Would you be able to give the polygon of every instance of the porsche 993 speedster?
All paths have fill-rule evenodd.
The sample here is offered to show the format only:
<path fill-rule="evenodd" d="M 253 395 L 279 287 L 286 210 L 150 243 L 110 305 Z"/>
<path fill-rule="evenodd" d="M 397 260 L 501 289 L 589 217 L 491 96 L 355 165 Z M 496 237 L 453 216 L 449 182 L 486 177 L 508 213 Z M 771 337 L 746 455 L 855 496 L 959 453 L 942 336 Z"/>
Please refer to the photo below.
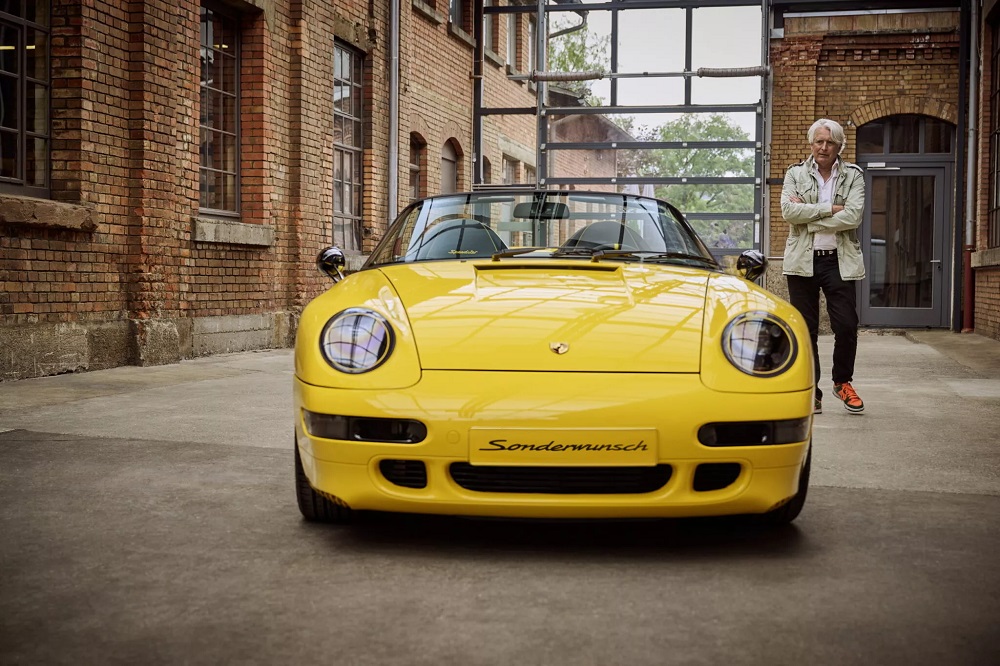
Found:
<path fill-rule="evenodd" d="M 336 283 L 303 309 L 295 349 L 294 405 L 296 490 L 300 511 L 308 521 L 345 522 L 358 510 L 523 518 L 667 517 L 757 514 L 770 523 L 787 523 L 799 516 L 809 484 L 814 372 L 806 325 L 794 307 L 753 283 L 767 262 L 758 251 L 744 252 L 735 271 L 726 273 L 678 210 L 662 200 L 626 194 L 510 188 L 430 197 L 411 204 L 397 217 L 361 268 L 344 277 L 345 256 L 336 247 L 322 251 L 316 262 Z"/>

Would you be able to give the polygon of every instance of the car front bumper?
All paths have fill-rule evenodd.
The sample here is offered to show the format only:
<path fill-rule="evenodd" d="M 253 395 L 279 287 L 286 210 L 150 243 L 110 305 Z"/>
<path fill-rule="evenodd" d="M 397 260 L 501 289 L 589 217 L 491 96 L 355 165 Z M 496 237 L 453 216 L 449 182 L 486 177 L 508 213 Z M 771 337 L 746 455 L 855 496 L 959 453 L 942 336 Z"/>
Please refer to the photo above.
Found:
<path fill-rule="evenodd" d="M 698 442 L 697 431 L 705 423 L 793 419 L 811 416 L 813 389 L 781 394 L 720 392 L 707 389 L 696 375 L 426 371 L 418 383 L 405 389 L 369 391 L 316 387 L 295 379 L 294 396 L 296 438 L 306 475 L 314 489 L 355 509 L 457 515 L 550 518 L 670 517 L 764 513 L 794 496 L 810 441 L 768 446 L 708 447 Z M 614 476 L 617 468 L 669 465 L 669 481 L 653 490 L 640 492 L 522 492 L 472 490 L 456 481 L 451 465 L 472 462 L 472 469 L 505 475 L 504 468 L 558 474 L 560 468 L 603 470 Z M 312 437 L 306 430 L 303 410 L 323 414 L 419 420 L 427 427 L 427 438 L 416 444 L 346 441 Z M 424 487 L 407 487 L 385 473 L 383 461 L 415 461 L 423 466 L 426 475 Z M 726 467 L 739 470 L 723 488 L 696 491 L 695 480 L 707 466 Z M 565 442 L 598 442 L 594 445 L 561 445 Z"/>

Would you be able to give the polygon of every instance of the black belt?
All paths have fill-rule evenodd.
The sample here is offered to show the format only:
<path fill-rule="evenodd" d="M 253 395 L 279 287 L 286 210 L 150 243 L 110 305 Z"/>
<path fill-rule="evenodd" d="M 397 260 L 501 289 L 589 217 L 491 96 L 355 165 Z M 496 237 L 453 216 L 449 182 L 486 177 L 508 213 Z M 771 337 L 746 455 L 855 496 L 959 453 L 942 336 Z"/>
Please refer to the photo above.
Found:
<path fill-rule="evenodd" d="M 832 256 L 837 254 L 837 249 L 832 249 L 824 250 L 825 249 L 814 250 L 814 256 Z"/>

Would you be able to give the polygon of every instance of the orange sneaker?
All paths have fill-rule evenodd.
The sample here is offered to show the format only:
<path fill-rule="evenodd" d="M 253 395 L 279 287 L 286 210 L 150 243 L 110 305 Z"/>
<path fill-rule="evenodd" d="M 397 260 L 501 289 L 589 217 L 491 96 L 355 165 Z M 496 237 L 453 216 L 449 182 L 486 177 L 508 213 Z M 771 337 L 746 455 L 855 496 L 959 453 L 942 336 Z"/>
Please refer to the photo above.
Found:
<path fill-rule="evenodd" d="M 852 383 L 845 383 L 841 384 L 835 384 L 834 389 L 834 396 L 843 402 L 846 409 L 851 413 L 859 414 L 864 412 L 864 404 L 851 384 Z"/>

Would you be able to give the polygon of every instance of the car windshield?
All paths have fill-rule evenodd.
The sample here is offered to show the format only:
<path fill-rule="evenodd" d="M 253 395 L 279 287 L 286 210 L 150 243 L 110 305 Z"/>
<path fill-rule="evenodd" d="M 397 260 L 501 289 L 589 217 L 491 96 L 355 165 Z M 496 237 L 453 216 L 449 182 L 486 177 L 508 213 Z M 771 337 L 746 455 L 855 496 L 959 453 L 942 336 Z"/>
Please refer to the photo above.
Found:
<path fill-rule="evenodd" d="M 558 258 L 609 261 L 643 261 L 678 263 L 717 269 L 717 264 L 707 247 L 675 208 L 660 200 L 636 195 L 594 192 L 494 190 L 432 197 L 415 202 L 400 214 L 369 258 L 366 267 L 424 261 L 519 258 Z"/>

